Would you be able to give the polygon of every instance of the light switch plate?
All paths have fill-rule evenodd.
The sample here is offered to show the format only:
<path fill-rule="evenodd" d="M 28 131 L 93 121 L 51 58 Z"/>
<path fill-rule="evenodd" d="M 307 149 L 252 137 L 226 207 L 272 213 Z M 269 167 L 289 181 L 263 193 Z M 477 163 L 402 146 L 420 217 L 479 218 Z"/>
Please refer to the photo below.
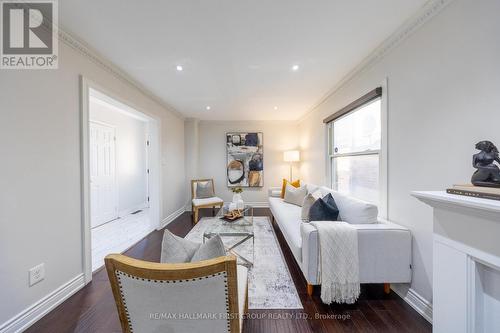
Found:
<path fill-rule="evenodd" d="M 36 284 L 41 281 L 45 278 L 45 270 L 44 263 L 42 263 L 34 267 L 29 270 L 29 285 L 30 287 Z"/>

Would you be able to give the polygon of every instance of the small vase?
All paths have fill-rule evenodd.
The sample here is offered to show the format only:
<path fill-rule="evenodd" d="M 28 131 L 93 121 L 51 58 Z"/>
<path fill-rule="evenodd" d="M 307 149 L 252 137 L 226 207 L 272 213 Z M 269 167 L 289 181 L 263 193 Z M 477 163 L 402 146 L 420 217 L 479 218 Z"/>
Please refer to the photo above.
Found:
<path fill-rule="evenodd" d="M 237 207 L 239 210 L 243 210 L 245 207 L 244 201 L 241 199 L 240 198 L 237 202 Z"/>
<path fill-rule="evenodd" d="M 237 209 L 237 204 L 233 202 L 231 202 L 228 206 L 228 210 L 229 212 L 233 211 Z"/>
<path fill-rule="evenodd" d="M 239 200 L 242 200 L 241 194 L 239 193 L 234 193 L 233 195 L 232 202 L 236 204 L 237 204 Z"/>

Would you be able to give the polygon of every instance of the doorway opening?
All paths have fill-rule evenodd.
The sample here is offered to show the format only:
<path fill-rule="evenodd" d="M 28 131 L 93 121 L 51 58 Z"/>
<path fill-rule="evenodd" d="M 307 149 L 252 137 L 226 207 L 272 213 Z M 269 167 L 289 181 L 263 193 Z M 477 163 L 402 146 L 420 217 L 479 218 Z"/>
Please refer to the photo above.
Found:
<path fill-rule="evenodd" d="M 111 253 L 122 253 L 135 244 L 160 225 L 159 196 L 158 180 L 159 170 L 159 120 L 139 111 L 111 96 L 82 78 L 82 157 L 84 246 L 84 266 L 86 282 L 90 282 L 92 273 L 104 265 L 104 257 Z"/>

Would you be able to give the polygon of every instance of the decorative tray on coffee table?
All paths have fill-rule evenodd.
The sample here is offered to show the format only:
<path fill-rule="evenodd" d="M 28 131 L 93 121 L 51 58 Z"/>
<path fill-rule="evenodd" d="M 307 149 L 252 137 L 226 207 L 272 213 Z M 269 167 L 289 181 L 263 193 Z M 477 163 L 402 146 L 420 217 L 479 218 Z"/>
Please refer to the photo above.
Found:
<path fill-rule="evenodd" d="M 244 219 L 246 223 L 253 224 L 253 206 L 245 205 L 243 209 L 237 209 L 229 210 L 230 203 L 225 203 L 218 213 L 217 216 L 222 220 L 228 223 L 233 223 L 242 219 Z"/>
<path fill-rule="evenodd" d="M 229 211 L 225 213 L 224 214 L 221 218 L 223 220 L 229 222 L 233 222 L 238 220 L 244 217 L 244 213 L 243 210 L 239 209 L 234 209 L 236 210 Z"/>

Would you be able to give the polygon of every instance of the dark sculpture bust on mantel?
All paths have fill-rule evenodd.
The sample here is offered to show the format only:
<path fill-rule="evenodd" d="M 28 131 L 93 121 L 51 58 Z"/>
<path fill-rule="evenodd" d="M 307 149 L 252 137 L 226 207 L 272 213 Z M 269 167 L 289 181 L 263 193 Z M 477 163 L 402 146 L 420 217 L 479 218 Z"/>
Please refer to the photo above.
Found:
<path fill-rule="evenodd" d="M 500 187 L 500 168 L 495 163 L 495 161 L 500 164 L 499 151 L 493 143 L 489 141 L 481 141 L 476 144 L 475 148 L 481 151 L 473 156 L 473 167 L 477 169 L 473 175 L 471 181 L 473 185 L 477 186 L 496 187 Z"/>

